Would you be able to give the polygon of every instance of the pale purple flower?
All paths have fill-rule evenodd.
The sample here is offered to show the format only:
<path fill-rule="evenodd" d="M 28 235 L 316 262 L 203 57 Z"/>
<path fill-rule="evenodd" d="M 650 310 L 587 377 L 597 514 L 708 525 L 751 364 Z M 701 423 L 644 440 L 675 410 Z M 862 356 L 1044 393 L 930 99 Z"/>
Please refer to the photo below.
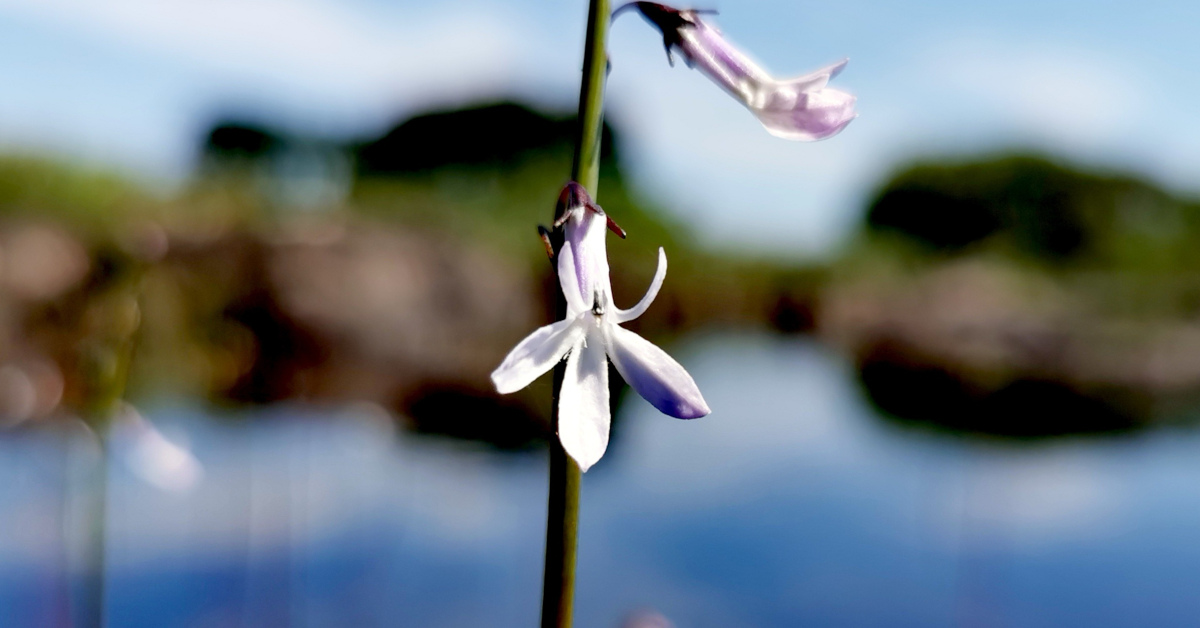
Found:
<path fill-rule="evenodd" d="M 847 59 L 800 77 L 780 80 L 774 78 L 726 40 L 716 28 L 699 18 L 700 11 L 676 9 L 654 2 L 634 2 L 617 9 L 634 8 L 662 31 L 669 62 L 673 48 L 682 53 L 689 67 L 697 68 L 750 109 L 771 134 L 790 140 L 811 141 L 830 137 L 841 131 L 857 115 L 854 109 L 856 99 L 853 95 L 827 86 L 828 82 L 845 67 Z"/>
<path fill-rule="evenodd" d="M 198 485 L 204 477 L 204 468 L 189 448 L 168 438 L 146 419 L 132 405 L 122 404 L 115 416 L 112 434 L 115 451 L 135 474 L 146 482 L 163 490 L 174 492 L 186 492 Z"/>
<path fill-rule="evenodd" d="M 666 255 L 659 248 L 658 267 L 647 293 L 636 305 L 625 311 L 613 305 L 605 241 L 608 220 L 602 209 L 592 203 L 582 187 L 572 181 L 563 195 L 572 200 L 562 217 L 566 239 L 557 257 L 558 278 L 568 306 L 566 319 L 540 328 L 521 341 L 490 376 L 502 395 L 520 390 L 567 357 L 567 363 L 559 400 L 558 435 L 566 452 L 586 471 L 603 455 L 608 443 L 610 420 L 608 376 L 608 360 L 637 392 L 659 410 L 674 417 L 688 419 L 707 415 L 710 411 L 692 377 L 669 355 L 637 334 L 618 326 L 639 317 L 650 305 L 660 289 L 666 274 Z"/>

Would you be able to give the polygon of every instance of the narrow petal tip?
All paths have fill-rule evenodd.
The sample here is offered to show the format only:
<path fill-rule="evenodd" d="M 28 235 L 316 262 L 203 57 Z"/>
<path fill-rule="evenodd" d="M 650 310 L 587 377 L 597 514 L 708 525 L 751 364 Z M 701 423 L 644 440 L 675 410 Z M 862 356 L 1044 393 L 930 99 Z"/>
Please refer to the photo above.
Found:
<path fill-rule="evenodd" d="M 681 394 L 652 401 L 653 405 L 661 412 L 675 418 L 687 420 L 700 418 L 711 414 L 711 410 L 697 389 L 693 394 Z"/>
<path fill-rule="evenodd" d="M 826 68 L 830 79 L 837 77 L 845 68 L 849 62 L 850 58 L 846 57 Z"/>
<path fill-rule="evenodd" d="M 580 468 L 581 473 L 585 473 L 602 457 L 603 451 L 600 455 L 593 458 L 578 458 L 568 452 L 568 453 Z"/>
<path fill-rule="evenodd" d="M 676 418 L 691 419 L 706 416 L 711 411 L 693 379 L 681 365 L 659 348 L 635 333 L 613 325 L 610 331 L 608 353 L 615 367 L 630 386 L 659 411 Z"/>

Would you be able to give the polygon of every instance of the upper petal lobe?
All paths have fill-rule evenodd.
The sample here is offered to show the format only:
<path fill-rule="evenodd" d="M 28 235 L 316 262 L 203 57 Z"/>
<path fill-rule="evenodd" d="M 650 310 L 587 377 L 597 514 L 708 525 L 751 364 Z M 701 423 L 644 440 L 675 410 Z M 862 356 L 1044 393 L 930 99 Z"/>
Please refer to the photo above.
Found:
<path fill-rule="evenodd" d="M 568 306 L 567 313 L 567 318 L 571 318 L 590 308 L 587 300 L 592 297 L 583 293 L 583 284 L 576 281 L 577 275 L 577 266 L 576 253 L 570 241 L 564 243 L 557 256 L 557 269 L 560 286 Z"/>
<path fill-rule="evenodd" d="M 665 279 L 667 267 L 667 261 L 664 249 L 660 246 L 658 254 L 658 264 L 655 275 L 645 295 L 635 306 L 627 310 L 616 310 L 615 315 L 615 322 L 621 323 L 636 319 L 648 309 L 658 294 Z"/>

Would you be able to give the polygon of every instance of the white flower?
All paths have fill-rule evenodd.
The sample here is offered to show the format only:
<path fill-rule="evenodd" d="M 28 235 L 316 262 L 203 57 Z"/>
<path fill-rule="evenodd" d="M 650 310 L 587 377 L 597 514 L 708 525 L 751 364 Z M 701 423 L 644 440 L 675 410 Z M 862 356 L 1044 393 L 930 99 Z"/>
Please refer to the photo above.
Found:
<path fill-rule="evenodd" d="M 854 95 L 826 86 L 847 64 L 844 60 L 806 75 L 789 79 L 775 79 L 725 39 L 718 29 L 699 18 L 700 11 L 676 9 L 654 2 L 632 2 L 617 9 L 614 15 L 628 7 L 636 9 L 662 32 L 669 61 L 672 49 L 678 49 L 683 55 L 689 67 L 697 68 L 750 109 L 771 134 L 790 140 L 811 141 L 827 138 L 839 132 L 856 117 Z"/>
<path fill-rule="evenodd" d="M 132 406 L 123 403 L 114 420 L 113 431 L 115 450 L 135 474 L 149 484 L 170 492 L 186 492 L 198 485 L 204 476 L 204 468 L 189 448 L 170 440 Z"/>
<path fill-rule="evenodd" d="M 605 243 L 607 218 L 599 207 L 591 203 L 582 187 L 572 182 L 564 195 L 574 200 L 563 216 L 565 223 L 565 241 L 557 257 L 558 278 L 567 303 L 566 319 L 540 328 L 521 341 L 490 376 L 500 394 L 518 391 L 567 357 L 567 364 L 559 399 L 558 435 L 566 452 L 586 471 L 602 456 L 607 447 L 610 423 L 608 359 L 632 388 L 659 410 L 674 417 L 688 419 L 707 415 L 710 411 L 691 376 L 675 360 L 644 338 L 618 325 L 638 317 L 651 305 L 666 276 L 666 255 L 660 247 L 657 271 L 646 295 L 633 307 L 624 311 L 613 305 Z"/>

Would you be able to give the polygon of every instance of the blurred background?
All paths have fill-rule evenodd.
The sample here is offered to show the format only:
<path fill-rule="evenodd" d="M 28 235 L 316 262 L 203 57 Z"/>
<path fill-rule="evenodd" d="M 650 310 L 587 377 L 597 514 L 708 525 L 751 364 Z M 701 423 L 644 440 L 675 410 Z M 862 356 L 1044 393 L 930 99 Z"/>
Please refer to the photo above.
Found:
<path fill-rule="evenodd" d="M 651 280 L 657 247 L 665 246 L 671 270 L 657 302 L 630 327 L 666 348 L 695 376 L 714 414 L 688 423 L 661 416 L 613 375 L 614 432 L 608 453 L 584 479 L 576 625 L 587 627 L 950 626 L 1192 626 L 1200 605 L 1200 156 L 1199 5 L 1180 1 L 955 3 L 927 0 L 891 5 L 851 0 L 837 3 L 727 2 L 716 6 L 723 31 L 781 77 L 852 58 L 835 85 L 859 96 L 861 116 L 836 138 L 809 145 L 779 141 L 698 72 L 666 65 L 658 33 L 632 15 L 613 25 L 600 202 L 630 236 L 609 242 L 616 302 L 633 304 Z M 0 563 L 0 625 L 11 626 L 380 626 L 531 626 L 539 614 L 550 378 L 506 398 L 494 394 L 487 376 L 516 342 L 551 317 L 554 277 L 537 236 L 569 171 L 586 5 L 581 2 L 314 0 L 0 0 Z"/>

